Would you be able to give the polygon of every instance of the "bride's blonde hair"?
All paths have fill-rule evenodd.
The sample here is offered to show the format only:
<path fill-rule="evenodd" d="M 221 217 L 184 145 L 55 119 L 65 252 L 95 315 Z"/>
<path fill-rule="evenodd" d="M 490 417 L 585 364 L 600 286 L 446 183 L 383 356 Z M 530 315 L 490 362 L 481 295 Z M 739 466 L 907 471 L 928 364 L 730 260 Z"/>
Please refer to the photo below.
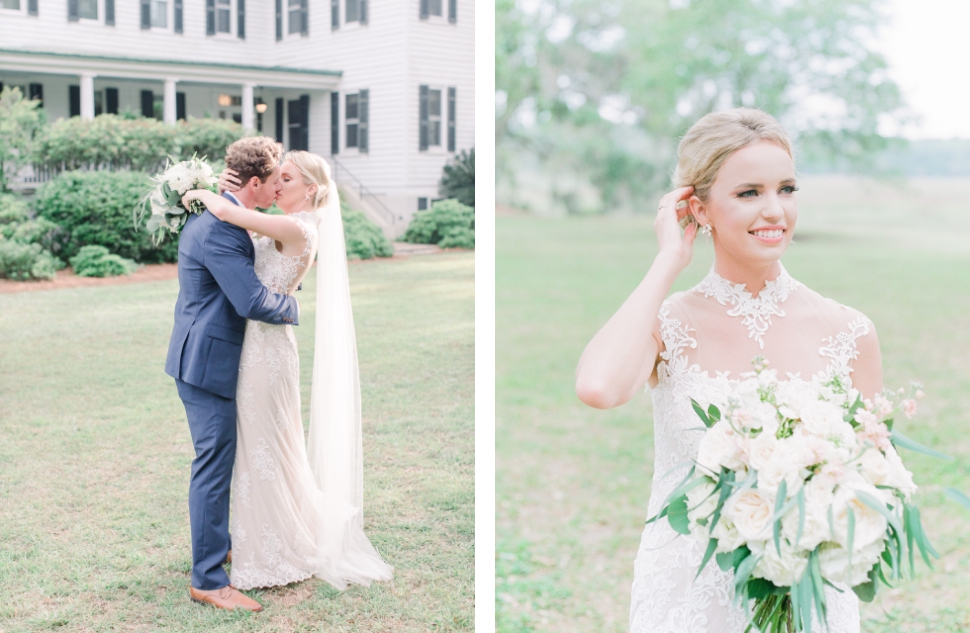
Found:
<path fill-rule="evenodd" d="M 678 149 L 678 163 L 673 176 L 674 187 L 694 186 L 694 195 L 706 203 L 712 185 L 723 162 L 736 151 L 758 140 L 767 140 L 777 143 L 794 159 L 791 142 L 787 134 L 775 118 L 761 110 L 749 108 L 738 108 L 730 110 L 709 113 L 693 124 L 680 142 Z"/>
<path fill-rule="evenodd" d="M 283 158 L 283 162 L 289 161 L 293 163 L 300 173 L 304 181 L 308 185 L 313 184 L 317 185 L 317 189 L 310 201 L 313 209 L 318 209 L 326 204 L 331 183 L 329 166 L 323 158 L 311 152 L 295 150 L 287 153 Z"/>

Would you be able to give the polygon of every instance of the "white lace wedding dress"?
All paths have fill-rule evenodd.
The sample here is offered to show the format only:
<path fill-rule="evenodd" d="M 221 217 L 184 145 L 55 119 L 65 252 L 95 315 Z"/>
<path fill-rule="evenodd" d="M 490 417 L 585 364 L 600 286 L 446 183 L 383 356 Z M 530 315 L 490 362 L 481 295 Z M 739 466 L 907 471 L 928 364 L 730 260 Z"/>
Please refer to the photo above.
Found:
<path fill-rule="evenodd" d="M 299 353 L 292 326 L 247 321 L 237 387 L 237 442 L 231 498 L 232 567 L 230 577 L 232 585 L 240 589 L 283 585 L 316 576 L 341 589 L 349 583 L 368 585 L 373 580 L 390 580 L 391 570 L 360 532 L 352 561 L 344 556 L 340 536 L 333 534 L 334 512 L 344 513 L 348 517 L 360 509 L 341 506 L 321 493 L 309 464 L 301 413 Z M 255 271 L 261 282 L 274 293 L 292 293 L 307 273 L 317 251 L 319 216 L 309 211 L 288 216 L 298 222 L 306 239 L 306 248 L 299 257 L 280 254 L 273 239 L 261 238 L 256 242 Z"/>
<path fill-rule="evenodd" d="M 762 355 L 782 378 L 806 384 L 837 374 L 849 382 L 859 339 L 870 333 L 871 323 L 861 313 L 824 298 L 796 281 L 783 271 L 754 298 L 741 284 L 731 283 L 713 271 L 694 289 L 669 297 L 659 312 L 661 338 L 665 347 L 658 368 L 658 382 L 652 392 L 656 459 L 648 515 L 654 517 L 663 501 L 687 473 L 685 468 L 664 476 L 675 467 L 696 457 L 702 433 L 695 430 L 702 425 L 690 406 L 691 397 L 706 407 L 713 402 L 723 409 L 741 374 L 751 371 L 751 359 Z M 749 621 L 734 600 L 732 574 L 721 571 L 712 559 L 695 580 L 704 552 L 696 540 L 674 532 L 665 519 L 646 526 L 635 563 L 630 616 L 630 633 L 742 633 Z M 833 633 L 859 633 L 858 597 L 844 586 L 841 593 L 826 587 L 829 631 Z"/>

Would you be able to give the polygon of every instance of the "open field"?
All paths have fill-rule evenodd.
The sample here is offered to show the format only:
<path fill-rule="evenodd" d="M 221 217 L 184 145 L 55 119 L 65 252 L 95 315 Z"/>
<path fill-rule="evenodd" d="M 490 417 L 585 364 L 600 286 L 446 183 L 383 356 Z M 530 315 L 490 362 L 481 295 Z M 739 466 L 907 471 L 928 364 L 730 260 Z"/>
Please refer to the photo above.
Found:
<path fill-rule="evenodd" d="M 354 263 L 350 268 L 363 393 L 366 531 L 396 573 L 393 582 L 338 592 L 316 579 L 281 588 L 248 592 L 267 607 L 261 614 L 229 613 L 190 603 L 188 596 L 191 556 L 186 493 L 193 451 L 184 412 L 172 379 L 162 373 L 178 285 L 169 281 L 0 295 L 0 631 L 242 631 L 415 632 L 472 630 L 474 609 L 473 253 L 460 252 L 398 260 Z M 295 328 L 301 351 L 304 420 L 308 415 L 313 345 L 315 270 L 300 293 L 303 326 Z"/>
<path fill-rule="evenodd" d="M 649 394 L 642 394 L 623 407 L 605 412 L 584 407 L 573 394 L 573 371 L 582 349 L 644 275 L 656 251 L 651 217 L 543 219 L 519 214 L 497 218 L 496 252 L 497 621 L 500 632 L 626 632 L 633 562 L 646 515 L 652 472 L 653 432 Z M 784 261 L 793 276 L 821 293 L 864 311 L 875 323 L 882 346 L 886 386 L 901 387 L 916 379 L 924 382 L 926 395 L 917 419 L 898 422 L 907 435 L 956 457 L 951 463 L 907 452 L 903 456 L 921 486 L 918 496 L 929 535 L 942 556 L 933 570 L 921 567 L 917 578 L 890 590 L 882 589 L 875 602 L 863 608 L 863 631 L 885 633 L 970 631 L 970 513 L 943 497 L 942 487 L 953 486 L 970 493 L 970 209 L 970 180 L 921 180 L 906 185 L 818 176 L 801 179 L 799 231 Z M 690 268 L 678 279 L 677 291 L 698 283 L 712 263 L 711 246 L 701 240 Z"/>

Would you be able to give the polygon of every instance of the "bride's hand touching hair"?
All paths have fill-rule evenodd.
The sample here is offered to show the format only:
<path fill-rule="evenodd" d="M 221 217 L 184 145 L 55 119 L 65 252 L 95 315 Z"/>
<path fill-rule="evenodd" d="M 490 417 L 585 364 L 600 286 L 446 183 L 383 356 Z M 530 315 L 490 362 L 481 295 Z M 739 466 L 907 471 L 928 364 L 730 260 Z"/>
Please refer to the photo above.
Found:
<path fill-rule="evenodd" d="M 662 197 L 658 209 L 654 225 L 658 241 L 658 256 L 668 257 L 682 270 L 688 266 L 691 260 L 694 242 L 699 226 L 696 220 L 689 215 L 689 200 L 695 190 L 691 185 L 673 190 Z M 685 229 L 680 228 L 686 224 Z"/>

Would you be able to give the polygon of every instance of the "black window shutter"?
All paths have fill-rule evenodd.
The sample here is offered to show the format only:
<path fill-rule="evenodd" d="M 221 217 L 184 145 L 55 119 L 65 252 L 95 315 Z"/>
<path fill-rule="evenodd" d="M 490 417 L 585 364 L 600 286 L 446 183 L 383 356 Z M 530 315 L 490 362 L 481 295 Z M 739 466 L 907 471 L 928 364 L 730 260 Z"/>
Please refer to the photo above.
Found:
<path fill-rule="evenodd" d="M 40 107 L 43 107 L 43 88 L 42 84 L 36 83 L 31 83 L 28 88 L 29 94 L 29 99 L 34 100 L 40 101 Z M 1 87 L 0 91 L 2 91 Z"/>
<path fill-rule="evenodd" d="M 429 18 L 429 0 L 420 0 L 420 10 L 419 17 L 424 20 Z"/>
<path fill-rule="evenodd" d="M 186 100 L 184 92 L 176 92 L 176 116 L 177 120 L 186 120 Z"/>
<path fill-rule="evenodd" d="M 331 95 L 331 154 L 339 154 L 339 92 L 333 91 Z"/>
<path fill-rule="evenodd" d="M 141 29 L 146 30 L 151 28 L 151 21 L 150 0 L 141 0 Z"/>
<path fill-rule="evenodd" d="M 239 39 L 245 39 L 245 0 L 237 0 L 237 16 L 238 20 L 237 29 L 237 35 Z"/>
<path fill-rule="evenodd" d="M 303 95 L 297 100 L 293 100 L 288 103 L 288 112 L 290 136 L 290 151 L 301 150 L 306 151 L 308 148 L 308 127 L 309 95 Z"/>
<path fill-rule="evenodd" d="M 113 26 L 115 25 L 115 7 L 114 0 L 105 0 L 105 24 Z"/>
<path fill-rule="evenodd" d="M 331 26 L 333 31 L 339 29 L 340 22 L 339 13 L 340 15 L 339 6 L 340 0 L 331 0 Z"/>
<path fill-rule="evenodd" d="M 283 9 L 282 0 L 276 0 L 275 7 L 276 5 L 276 40 L 281 41 L 283 37 Z"/>
<path fill-rule="evenodd" d="M 284 139 L 284 98 L 276 98 L 276 142 L 282 143 Z"/>
<path fill-rule="evenodd" d="M 358 104 L 358 116 L 359 120 L 358 129 L 358 150 L 363 153 L 369 152 L 369 90 L 363 89 L 359 91 Z"/>
<path fill-rule="evenodd" d="M 150 90 L 141 90 L 141 104 L 142 116 L 148 118 L 154 118 L 154 93 Z"/>
<path fill-rule="evenodd" d="M 105 112 L 108 114 L 118 114 L 118 89 L 116 88 L 107 87 L 105 90 Z"/>
<path fill-rule="evenodd" d="M 456 88 L 452 87 L 448 89 L 448 132 L 447 149 L 450 153 L 456 151 Z"/>
<path fill-rule="evenodd" d="M 215 0 L 206 0 L 206 35 L 215 35 Z"/>
<path fill-rule="evenodd" d="M 32 16 L 38 16 L 38 0 L 28 0 L 27 7 L 28 14 Z"/>
<path fill-rule="evenodd" d="M 448 0 L 448 18 L 450 23 L 457 23 L 457 0 Z"/>
<path fill-rule="evenodd" d="M 78 0 L 68 0 L 68 21 L 75 22 L 79 21 L 79 15 Z"/>
<path fill-rule="evenodd" d="M 308 0 L 301 0 L 301 35 L 306 36 L 308 35 L 309 29 L 308 4 Z M 301 96 L 301 101 L 303 98 Z"/>
<path fill-rule="evenodd" d="M 423 151 L 428 149 L 428 137 L 429 127 L 428 123 L 429 113 L 429 88 L 426 84 L 419 86 L 419 150 Z"/>
<path fill-rule="evenodd" d="M 367 0 L 359 0 L 359 24 L 368 24 L 368 14 L 367 9 L 368 7 Z"/>
<path fill-rule="evenodd" d="M 183 0 L 174 0 L 174 23 L 173 28 L 175 33 L 183 33 Z"/>
<path fill-rule="evenodd" d="M 71 85 L 69 88 L 69 100 L 70 116 L 80 116 L 80 87 L 76 85 Z"/>

